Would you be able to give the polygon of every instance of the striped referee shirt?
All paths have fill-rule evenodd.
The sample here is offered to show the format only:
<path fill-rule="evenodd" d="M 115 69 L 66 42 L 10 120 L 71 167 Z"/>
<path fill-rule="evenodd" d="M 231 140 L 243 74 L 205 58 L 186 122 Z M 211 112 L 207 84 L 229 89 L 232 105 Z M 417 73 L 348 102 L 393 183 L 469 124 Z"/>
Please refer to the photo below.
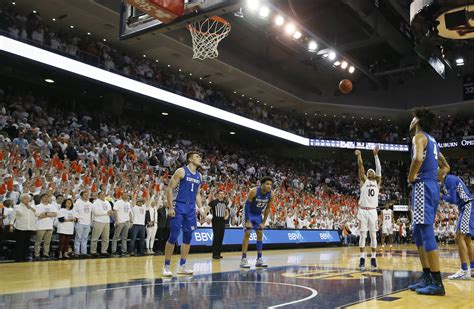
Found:
<path fill-rule="evenodd" d="M 225 214 L 225 210 L 227 209 L 227 202 L 226 200 L 220 201 L 216 199 L 212 201 L 211 201 L 209 205 L 212 211 L 212 214 L 213 218 L 224 218 Z"/>

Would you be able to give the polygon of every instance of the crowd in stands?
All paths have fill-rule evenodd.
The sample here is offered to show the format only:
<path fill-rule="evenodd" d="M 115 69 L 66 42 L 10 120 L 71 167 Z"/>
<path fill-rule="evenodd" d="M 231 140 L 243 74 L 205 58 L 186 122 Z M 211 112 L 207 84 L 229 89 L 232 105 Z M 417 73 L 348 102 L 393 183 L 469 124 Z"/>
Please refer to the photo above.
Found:
<path fill-rule="evenodd" d="M 406 143 L 407 131 L 408 124 L 400 125 L 394 121 L 390 122 L 386 119 L 354 119 L 350 117 L 332 117 L 332 115 L 305 116 L 275 109 L 270 102 L 262 103 L 245 98 L 229 89 L 222 89 L 207 82 L 161 64 L 153 59 L 129 54 L 89 35 L 79 33 L 73 29 L 56 29 L 54 23 L 43 20 L 39 12 L 26 15 L 19 14 L 9 2 L 0 7 L 0 30 L 11 37 L 20 40 L 26 40 L 31 43 L 108 70 L 130 77 L 231 112 L 289 131 L 312 138 L 318 137 L 396 143 Z M 444 117 L 434 135 L 440 140 L 450 140 L 457 137 L 474 135 L 474 119 L 455 119 Z M 455 130 L 451 129 L 455 120 Z"/>
<path fill-rule="evenodd" d="M 358 184 L 354 174 L 355 164 L 342 165 L 333 160 L 306 162 L 278 159 L 270 160 L 265 154 L 228 147 L 227 153 L 204 142 L 191 142 L 182 131 L 165 132 L 158 130 L 145 131 L 130 118 L 119 123 L 99 121 L 90 114 L 78 104 L 75 112 L 68 109 L 67 101 L 60 106 L 56 106 L 43 97 L 29 93 L 17 93 L 10 88 L 0 90 L 0 195 L 3 206 L 3 238 L 8 239 L 10 230 L 34 231 L 37 242 L 34 253 L 36 258 L 40 258 L 40 243 L 50 244 L 54 230 L 59 236 L 60 249 L 58 256 L 68 257 L 69 243 L 73 236 L 75 255 L 86 255 L 88 236 L 91 230 L 91 254 L 96 255 L 98 238 L 108 242 L 111 235 L 111 254 L 117 253 L 117 242 L 128 238 L 128 229 L 130 229 L 129 253 L 135 253 L 134 239 L 139 238 L 138 255 L 156 249 L 162 252 L 168 224 L 163 196 L 169 177 L 176 168 L 183 165 L 186 152 L 192 149 L 201 151 L 205 158 L 202 168 L 204 182 L 202 189 L 206 206 L 198 210 L 198 226 L 208 226 L 212 220 L 207 205 L 219 190 L 225 190 L 229 203 L 230 214 L 228 226 L 242 226 L 242 211 L 247 192 L 266 174 L 274 178 L 277 198 L 266 226 L 273 228 L 294 228 L 337 229 L 346 222 L 353 221 L 356 212 Z M 396 181 L 383 192 L 382 200 L 401 197 Z M 25 240 L 32 236 L 31 232 L 15 236 Z M 121 241 L 122 253 L 127 254 L 127 242 Z M 49 257 L 49 246 L 44 247 L 43 255 Z M 101 252 L 107 254 L 107 246 L 103 245 Z M 24 247 L 18 254 L 23 258 Z M 156 244 L 153 235 L 158 232 Z"/>
<path fill-rule="evenodd" d="M 185 163 L 185 155 L 188 150 L 199 150 L 205 155 L 202 167 L 203 180 L 202 191 L 205 206 L 197 211 L 198 226 L 210 226 L 212 221 L 208 205 L 219 189 L 226 192 L 229 208 L 228 227 L 242 227 L 242 212 L 247 193 L 263 175 L 270 175 L 275 180 L 276 202 L 266 223 L 268 228 L 339 229 L 344 236 L 351 235 L 346 242 L 354 244 L 357 236 L 357 198 L 359 187 L 354 161 L 318 160 L 307 161 L 272 158 L 252 150 L 243 150 L 231 145 L 224 147 L 225 151 L 203 140 L 195 140 L 176 130 L 153 129 L 145 130 L 133 119 L 110 120 L 104 115 L 90 114 L 86 107 L 63 101 L 61 107 L 50 103 L 48 97 L 15 91 L 11 87 L 0 90 L 0 198 L 2 202 L 2 239 L 12 239 L 12 231 L 19 243 L 28 244 L 31 237 L 35 235 L 34 258 L 41 258 L 41 243 L 44 247 L 42 257 L 50 257 L 50 240 L 58 238 L 59 243 L 57 255 L 61 257 L 98 255 L 98 242 L 102 254 L 142 254 L 162 251 L 167 238 L 169 223 L 164 206 L 164 190 L 173 171 Z M 381 203 L 400 200 L 406 193 L 402 187 L 399 161 L 383 161 L 384 186 L 381 192 Z M 16 260 L 27 258 L 28 248 L 17 245 Z M 468 160 L 461 160 L 455 163 L 461 173 L 468 173 Z M 407 221 L 403 218 L 404 227 L 398 226 L 398 233 L 407 240 L 402 230 L 409 230 Z"/>

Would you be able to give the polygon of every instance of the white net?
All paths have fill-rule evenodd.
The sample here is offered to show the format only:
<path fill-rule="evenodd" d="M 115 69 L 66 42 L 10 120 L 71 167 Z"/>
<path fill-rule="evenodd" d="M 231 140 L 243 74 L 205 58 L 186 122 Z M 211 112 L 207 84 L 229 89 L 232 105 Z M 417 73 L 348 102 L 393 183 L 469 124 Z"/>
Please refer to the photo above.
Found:
<path fill-rule="evenodd" d="M 194 51 L 193 58 L 201 60 L 217 58 L 219 54 L 218 51 L 218 43 L 227 36 L 231 30 L 231 26 L 228 21 L 218 16 L 214 16 L 209 18 L 191 23 L 188 27 L 192 36 L 193 50 Z"/>

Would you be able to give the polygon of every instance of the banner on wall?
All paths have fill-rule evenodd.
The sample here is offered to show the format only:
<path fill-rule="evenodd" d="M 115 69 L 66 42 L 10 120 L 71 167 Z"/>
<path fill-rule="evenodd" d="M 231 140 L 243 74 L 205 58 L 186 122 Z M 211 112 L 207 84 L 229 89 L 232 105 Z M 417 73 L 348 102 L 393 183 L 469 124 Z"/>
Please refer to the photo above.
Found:
<path fill-rule="evenodd" d="M 264 233 L 263 244 L 298 244 L 321 243 L 340 243 L 340 238 L 338 232 L 335 230 L 292 230 L 294 229 L 282 230 L 267 229 L 263 231 Z M 197 228 L 193 233 L 191 244 L 193 246 L 212 246 L 213 236 L 213 232 L 212 228 Z M 243 228 L 226 228 L 224 238 L 223 245 L 237 245 L 242 244 L 243 234 Z M 252 231 L 249 243 L 252 244 L 256 244 L 256 233 Z M 182 240 L 182 233 L 178 238 L 178 244 L 181 244 Z"/>
<path fill-rule="evenodd" d="M 394 205 L 393 207 L 393 211 L 408 212 L 409 210 L 409 206 L 407 205 Z"/>

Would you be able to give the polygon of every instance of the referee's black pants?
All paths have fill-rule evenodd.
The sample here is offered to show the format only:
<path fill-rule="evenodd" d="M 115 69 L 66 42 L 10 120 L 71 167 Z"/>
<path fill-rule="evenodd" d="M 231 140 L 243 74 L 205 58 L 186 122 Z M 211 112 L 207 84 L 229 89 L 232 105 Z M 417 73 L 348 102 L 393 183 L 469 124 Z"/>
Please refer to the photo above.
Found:
<path fill-rule="evenodd" d="M 225 227 L 225 220 L 222 218 L 215 218 L 212 220 L 213 236 L 213 243 L 212 247 L 213 251 L 213 257 L 220 257 L 220 256 L 222 249 L 222 245 L 224 237 Z"/>

